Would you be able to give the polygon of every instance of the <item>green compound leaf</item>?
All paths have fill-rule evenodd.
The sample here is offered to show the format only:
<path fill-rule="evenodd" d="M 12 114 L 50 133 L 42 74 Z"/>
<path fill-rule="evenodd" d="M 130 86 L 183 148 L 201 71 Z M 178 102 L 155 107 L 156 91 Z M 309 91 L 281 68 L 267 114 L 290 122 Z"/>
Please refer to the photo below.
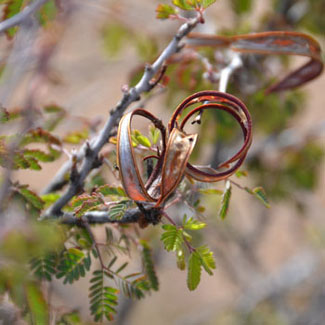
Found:
<path fill-rule="evenodd" d="M 25 200 L 39 210 L 42 210 L 44 205 L 44 201 L 34 192 L 28 189 L 28 185 L 22 185 L 18 187 L 17 186 L 16 192 L 20 194 Z"/>
<path fill-rule="evenodd" d="M 167 4 L 159 4 L 156 9 L 156 14 L 157 12 L 156 18 L 161 19 L 167 19 L 172 15 L 176 15 L 177 13 L 177 12 L 174 7 L 171 6 Z"/>
<path fill-rule="evenodd" d="M 95 322 L 103 322 L 105 317 L 107 321 L 113 321 L 113 314 L 116 314 L 116 307 L 118 304 L 118 299 L 117 295 L 120 291 L 115 288 L 104 286 L 104 278 L 105 276 L 109 277 L 107 271 L 103 270 L 98 270 L 93 272 L 93 276 L 90 281 L 91 285 L 89 289 L 90 308 L 91 314 L 94 318 Z"/>
<path fill-rule="evenodd" d="M 196 251 L 199 255 L 201 259 L 201 263 L 206 272 L 210 275 L 213 275 L 213 273 L 211 269 L 215 269 L 216 267 L 214 258 L 213 253 L 205 244 L 204 246 L 197 247 Z"/>
<path fill-rule="evenodd" d="M 203 229 L 206 225 L 206 224 L 198 220 L 193 219 L 192 217 L 188 218 L 187 218 L 185 214 L 183 220 L 183 225 L 184 229 L 191 230 L 198 230 Z"/>
<path fill-rule="evenodd" d="M 162 234 L 161 239 L 167 251 L 178 251 L 182 249 L 182 245 L 184 241 L 183 236 L 183 232 L 175 226 L 173 225 L 163 225 L 162 228 L 166 231 Z"/>
<path fill-rule="evenodd" d="M 187 283 L 188 287 L 191 291 L 196 289 L 200 281 L 201 275 L 201 268 L 203 267 L 206 272 L 210 275 L 213 275 L 212 269 L 216 268 L 214 259 L 213 254 L 208 247 L 205 245 L 199 247 L 193 252 L 191 254 L 188 263 L 188 272 Z"/>
<path fill-rule="evenodd" d="M 215 0 L 202 0 L 197 2 L 201 2 L 201 6 L 204 8 L 206 8 L 210 6 L 217 1 Z"/>
<path fill-rule="evenodd" d="M 253 195 L 257 198 L 263 203 L 266 208 L 270 208 L 270 204 L 267 198 L 265 191 L 262 187 L 256 187 L 251 190 Z"/>
<path fill-rule="evenodd" d="M 181 9 L 186 10 L 192 10 L 200 8 L 206 8 L 213 4 L 216 0 L 173 0 L 172 2 L 173 4 Z"/>
<path fill-rule="evenodd" d="M 232 191 L 231 185 L 229 181 L 228 182 L 227 180 L 226 185 L 222 198 L 221 205 L 219 212 L 219 217 L 223 220 L 226 218 L 229 206 L 231 195 L 231 189 Z"/>
<path fill-rule="evenodd" d="M 122 218 L 122 217 L 127 209 L 132 205 L 132 201 L 130 200 L 125 200 L 118 202 L 118 203 L 110 208 L 109 212 L 109 216 L 110 218 L 118 220 L 118 219 Z"/>
<path fill-rule="evenodd" d="M 68 283 L 72 283 L 80 278 L 85 276 L 87 272 L 90 268 L 91 263 L 91 259 L 89 254 L 89 252 L 87 256 L 80 250 L 76 248 L 70 248 L 63 253 L 57 269 L 58 270 L 56 276 L 58 279 L 64 277 L 64 284 Z"/>
<path fill-rule="evenodd" d="M 196 8 L 196 5 L 198 1 L 192 0 L 172 0 L 172 3 L 176 6 L 183 10 L 192 10 Z"/>
<path fill-rule="evenodd" d="M 126 197 L 126 194 L 122 187 L 114 187 L 108 185 L 108 183 L 97 188 L 96 191 L 98 193 L 100 193 L 105 196 L 109 196 L 111 195 L 113 196 Z"/>
<path fill-rule="evenodd" d="M 37 149 L 25 149 L 23 152 L 24 157 L 27 158 L 27 157 L 31 157 L 38 160 L 42 162 L 50 162 L 54 161 L 56 157 L 54 155 L 46 153 L 41 150 Z"/>
<path fill-rule="evenodd" d="M 192 291 L 196 289 L 200 281 L 201 275 L 201 259 L 198 253 L 196 252 L 192 252 L 189 258 L 188 265 L 187 283 L 188 289 Z"/>
<path fill-rule="evenodd" d="M 49 132 L 41 128 L 35 128 L 37 129 L 30 130 L 21 141 L 21 146 L 24 146 L 31 143 L 41 143 L 54 144 L 60 146 L 61 146 L 61 142 L 58 138 L 54 136 Z"/>
<path fill-rule="evenodd" d="M 53 253 L 40 257 L 36 258 L 35 258 L 30 261 L 30 265 L 31 269 L 35 275 L 35 276 L 41 280 L 45 280 L 50 281 L 52 280 L 52 277 L 56 272 L 57 255 Z"/>
<path fill-rule="evenodd" d="M 159 289 L 159 281 L 156 274 L 154 266 L 154 263 L 152 259 L 152 253 L 151 249 L 149 245 L 146 241 L 142 240 L 141 239 L 140 243 L 142 247 L 142 256 L 144 269 L 149 281 L 150 285 L 153 290 L 158 291 Z"/>

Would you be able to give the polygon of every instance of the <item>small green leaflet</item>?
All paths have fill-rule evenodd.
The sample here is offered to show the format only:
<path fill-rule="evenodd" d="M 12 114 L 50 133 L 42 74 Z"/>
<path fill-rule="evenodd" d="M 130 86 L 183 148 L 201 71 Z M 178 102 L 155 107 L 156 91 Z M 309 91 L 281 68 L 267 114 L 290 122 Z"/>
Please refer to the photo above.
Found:
<path fill-rule="evenodd" d="M 40 279 L 46 279 L 47 281 L 51 281 L 52 277 L 56 272 L 55 267 L 56 269 L 57 256 L 56 254 L 50 253 L 43 256 L 37 258 L 33 258 L 30 262 L 30 266 L 35 275 Z"/>
<path fill-rule="evenodd" d="M 100 193 L 105 196 L 109 196 L 110 195 L 115 196 L 126 197 L 126 194 L 122 187 L 114 187 L 108 185 L 108 183 L 97 188 L 96 191 L 98 193 Z"/>
<path fill-rule="evenodd" d="M 210 275 L 213 275 L 212 269 L 216 268 L 214 259 L 213 254 L 208 247 L 204 245 L 199 247 L 193 252 L 191 253 L 188 264 L 188 271 L 187 282 L 188 288 L 192 291 L 196 289 L 200 281 L 201 277 L 201 268 L 203 267 L 206 272 Z"/>
<path fill-rule="evenodd" d="M 201 8 L 205 9 L 206 8 L 213 4 L 216 0 L 173 0 L 172 2 L 173 4 L 181 9 L 186 10 L 192 10 L 196 9 Z"/>
<path fill-rule="evenodd" d="M 182 245 L 184 241 L 183 236 L 183 232 L 175 226 L 173 225 L 163 225 L 162 228 L 166 231 L 162 234 L 161 239 L 164 244 L 166 250 L 169 251 L 177 251 L 182 249 Z"/>
<path fill-rule="evenodd" d="M 186 267 L 185 258 L 184 250 L 182 249 L 181 249 L 176 252 L 177 263 L 177 267 L 181 270 L 185 270 Z"/>
<path fill-rule="evenodd" d="M 86 255 L 80 250 L 76 248 L 70 248 L 62 254 L 61 259 L 57 267 L 57 271 L 56 278 L 60 279 L 60 278 L 64 277 L 64 284 L 68 283 L 72 283 L 80 278 L 85 276 L 87 271 L 89 271 L 91 264 L 91 259 L 89 253 Z"/>
<path fill-rule="evenodd" d="M 193 252 L 190 256 L 188 263 L 188 267 L 187 282 L 188 289 L 192 291 L 196 289 L 200 281 L 201 275 L 201 260 L 197 252 Z"/>
<path fill-rule="evenodd" d="M 131 206 L 132 202 L 131 200 L 125 200 L 118 202 L 118 203 L 110 208 L 109 212 L 109 216 L 110 218 L 118 220 L 118 219 L 122 218 L 122 217 L 127 209 L 128 208 Z"/>
<path fill-rule="evenodd" d="M 249 176 L 248 175 L 247 171 L 238 170 L 237 172 L 236 170 L 235 176 L 238 178 L 245 177 Z"/>
<path fill-rule="evenodd" d="M 146 136 L 142 135 L 140 131 L 138 130 L 134 130 L 132 135 L 132 139 L 137 145 L 140 144 L 144 146 L 149 148 L 151 147 L 151 143 L 149 139 Z"/>
<path fill-rule="evenodd" d="M 229 180 L 227 180 L 224 192 L 223 193 L 220 210 L 219 211 L 219 217 L 223 220 L 226 218 L 229 206 L 231 195 L 231 189 L 232 191 L 231 185 Z"/>
<path fill-rule="evenodd" d="M 93 276 L 90 281 L 91 285 L 89 289 L 89 294 L 91 315 L 93 315 L 95 322 L 101 322 L 104 320 L 104 316 L 108 321 L 113 321 L 113 314 L 116 314 L 116 307 L 118 303 L 118 299 L 117 295 L 120 291 L 112 287 L 104 286 L 104 276 L 111 278 L 107 271 L 103 270 L 97 270 L 93 272 Z"/>
<path fill-rule="evenodd" d="M 152 142 L 153 145 L 157 144 L 158 140 L 159 140 L 160 132 L 156 127 L 152 126 L 150 128 L 150 134 Z"/>
<path fill-rule="evenodd" d="M 184 215 L 183 220 L 183 225 L 184 229 L 191 230 L 196 230 L 203 229 L 206 225 L 205 223 L 201 222 L 198 220 L 193 219 L 192 217 L 188 218 L 186 217 L 188 216 Z"/>
<path fill-rule="evenodd" d="M 16 190 L 17 194 L 18 193 L 25 198 L 24 199 L 37 209 L 40 210 L 42 210 L 45 202 L 34 192 L 28 189 L 28 185 L 20 185 Z"/>
<path fill-rule="evenodd" d="M 217 189 L 207 188 L 206 189 L 203 188 L 198 190 L 201 194 L 218 195 L 222 195 L 223 193 L 222 191 Z"/>
<path fill-rule="evenodd" d="M 206 272 L 210 275 L 213 275 L 213 273 L 211 269 L 215 269 L 216 268 L 215 261 L 213 256 L 213 252 L 205 245 L 204 245 L 197 248 L 196 251 L 199 255 L 201 259 L 201 263 Z"/>
<path fill-rule="evenodd" d="M 261 187 L 256 187 L 251 190 L 250 191 L 249 193 L 253 195 L 261 201 L 266 208 L 270 208 L 271 207 L 266 195 L 265 190 Z"/>
<path fill-rule="evenodd" d="M 156 14 L 157 12 L 156 18 L 161 19 L 167 19 L 172 15 L 176 15 L 177 13 L 174 7 L 171 6 L 167 4 L 159 4 L 156 9 Z"/>
<path fill-rule="evenodd" d="M 159 282 L 155 271 L 153 259 L 152 261 L 152 253 L 151 249 L 149 245 L 146 241 L 142 240 L 141 239 L 140 243 L 142 247 L 142 256 L 144 268 L 145 272 L 147 276 L 152 289 L 156 291 L 158 291 L 159 287 Z"/>

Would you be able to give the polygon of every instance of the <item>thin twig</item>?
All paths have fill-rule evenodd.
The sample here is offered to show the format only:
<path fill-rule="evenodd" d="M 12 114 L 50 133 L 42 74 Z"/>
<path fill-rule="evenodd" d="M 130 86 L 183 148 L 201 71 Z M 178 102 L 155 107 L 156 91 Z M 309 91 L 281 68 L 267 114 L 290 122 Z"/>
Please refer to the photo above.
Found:
<path fill-rule="evenodd" d="M 233 72 L 239 68 L 242 67 L 243 64 L 239 54 L 235 52 L 233 52 L 233 55 L 230 64 L 223 68 L 220 73 L 219 90 L 221 92 L 226 92 L 228 84 L 229 79 Z"/>
<path fill-rule="evenodd" d="M 180 27 L 173 39 L 157 59 L 152 65 L 147 65 L 144 73 L 141 79 L 136 86 L 124 93 L 122 98 L 115 108 L 111 109 L 110 116 L 105 125 L 97 137 L 92 140 L 88 148 L 84 144 L 77 155 L 79 161 L 84 158 L 78 177 L 74 181 L 70 183 L 68 188 L 65 192 L 46 212 L 43 218 L 56 218 L 63 214 L 61 210 L 82 187 L 85 179 L 98 159 L 98 155 L 103 146 L 107 143 L 113 129 L 117 125 L 125 110 L 132 103 L 140 99 L 142 93 L 150 91 L 153 87 L 151 81 L 161 68 L 166 60 L 172 55 L 176 53 L 180 50 L 180 41 L 199 23 L 203 21 L 200 15 L 195 18 L 191 19 Z M 59 171 L 47 188 L 45 189 L 44 193 L 48 193 L 58 188 L 58 184 L 62 184 L 63 179 L 65 174 L 71 170 L 71 163 L 69 160 Z"/>

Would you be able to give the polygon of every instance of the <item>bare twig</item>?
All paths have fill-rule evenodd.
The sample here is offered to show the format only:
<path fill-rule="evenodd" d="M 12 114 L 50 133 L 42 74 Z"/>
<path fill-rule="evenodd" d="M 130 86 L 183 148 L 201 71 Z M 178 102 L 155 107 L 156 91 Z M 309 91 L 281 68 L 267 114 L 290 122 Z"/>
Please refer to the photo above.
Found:
<path fill-rule="evenodd" d="M 220 75 L 219 87 L 219 91 L 224 92 L 226 92 L 227 87 L 230 76 L 232 75 L 234 71 L 241 67 L 243 63 L 240 57 L 240 54 L 233 52 L 232 53 L 232 58 L 230 64 L 221 70 Z"/>
<path fill-rule="evenodd" d="M 6 20 L 0 23 L 0 33 L 1 33 L 7 30 L 12 27 L 22 24 L 27 19 L 44 4 L 50 0 L 36 0 L 29 5 L 24 8 L 21 12 Z"/>
<path fill-rule="evenodd" d="M 83 160 L 78 177 L 71 183 L 68 188 L 58 201 L 55 202 L 46 212 L 43 218 L 59 217 L 62 213 L 61 212 L 62 207 L 67 204 L 72 197 L 77 193 L 83 185 L 83 182 L 98 160 L 98 155 L 103 146 L 107 143 L 113 129 L 117 125 L 125 110 L 132 103 L 140 99 L 142 93 L 150 91 L 153 87 L 151 80 L 159 71 L 167 59 L 172 55 L 176 53 L 180 50 L 180 42 L 198 23 L 202 22 L 202 18 L 199 14 L 196 18 L 189 20 L 179 28 L 177 33 L 172 40 L 152 65 L 147 65 L 144 73 L 141 79 L 136 86 L 124 93 L 122 98 L 115 108 L 111 109 L 110 116 L 105 125 L 98 135 L 91 142 L 88 147 L 84 144 L 77 155 L 78 160 Z M 49 185 L 43 193 L 48 193 L 60 187 L 63 182 L 64 175 L 71 170 L 71 162 L 69 161 L 62 167 Z"/>

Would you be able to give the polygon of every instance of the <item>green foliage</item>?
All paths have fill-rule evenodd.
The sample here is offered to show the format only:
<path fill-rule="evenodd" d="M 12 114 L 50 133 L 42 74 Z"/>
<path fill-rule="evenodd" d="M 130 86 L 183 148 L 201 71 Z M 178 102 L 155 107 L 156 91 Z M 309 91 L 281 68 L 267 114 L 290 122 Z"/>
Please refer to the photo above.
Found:
<path fill-rule="evenodd" d="M 252 7 L 252 0 L 231 0 L 232 4 L 232 6 L 235 12 L 240 15 L 241 14 L 246 13 L 250 11 Z"/>
<path fill-rule="evenodd" d="M 270 204 L 267 198 L 265 190 L 261 187 L 256 187 L 252 189 L 250 189 L 246 187 L 247 188 L 245 188 L 247 192 L 253 195 L 261 201 L 265 207 L 270 208 Z"/>
<path fill-rule="evenodd" d="M 107 52 L 111 57 L 115 57 L 120 51 L 127 40 L 128 41 L 130 38 L 130 34 L 127 28 L 124 26 L 120 24 L 117 23 L 113 23 L 109 25 L 103 30 L 103 37 L 104 47 Z"/>
<path fill-rule="evenodd" d="M 228 180 L 226 183 L 225 189 L 223 193 L 220 210 L 219 211 L 219 216 L 222 220 L 226 218 L 228 211 L 230 201 L 232 190 L 231 184 Z"/>
<path fill-rule="evenodd" d="M 55 3 L 55 0 L 49 0 L 51 1 L 47 1 L 40 9 L 38 15 L 39 20 L 42 26 L 43 25 L 47 25 L 49 21 L 52 21 L 56 16 L 58 12 L 58 10 Z"/>
<path fill-rule="evenodd" d="M 59 263 L 57 267 L 58 271 L 56 277 L 59 279 L 64 277 L 63 284 L 72 283 L 80 278 L 85 276 L 87 271 L 89 271 L 91 264 L 91 258 L 89 254 L 86 255 L 84 252 L 76 248 L 70 248 L 62 253 Z"/>
<path fill-rule="evenodd" d="M 132 203 L 132 201 L 130 200 L 124 200 L 119 202 L 110 208 L 109 213 L 110 218 L 117 220 L 121 218 L 123 218 L 122 217 L 127 209 L 129 208 Z"/>
<path fill-rule="evenodd" d="M 219 196 L 223 194 L 223 191 L 217 189 L 209 188 L 201 188 L 197 191 L 200 191 L 198 192 L 202 194 L 215 195 L 219 195 Z"/>
<path fill-rule="evenodd" d="M 152 261 L 152 252 L 149 245 L 146 241 L 142 240 L 141 239 L 140 243 L 142 247 L 142 256 L 145 273 L 147 275 L 150 285 L 153 290 L 158 291 L 159 289 L 159 282 L 155 271 L 153 259 Z"/>
<path fill-rule="evenodd" d="M 135 131 L 134 129 L 131 136 L 132 138 L 132 143 L 135 147 L 136 146 L 140 144 L 146 147 L 150 148 L 152 146 L 150 141 L 147 137 L 142 134 L 141 133 L 140 131 L 135 129 Z"/>
<path fill-rule="evenodd" d="M 91 314 L 93 315 L 96 322 L 101 322 L 104 320 L 104 316 L 108 321 L 113 321 L 113 314 L 116 314 L 116 307 L 118 303 L 117 295 L 119 291 L 117 289 L 104 285 L 104 278 L 106 277 L 111 278 L 110 274 L 105 270 L 97 270 L 93 272 L 93 276 L 90 281 L 91 285 L 89 289 L 90 306 Z"/>
<path fill-rule="evenodd" d="M 4 108 L 0 106 L 0 123 L 2 124 L 13 121 L 14 120 L 21 116 L 20 111 L 15 110 L 10 112 L 8 111 Z"/>
<path fill-rule="evenodd" d="M 164 246 L 167 251 L 177 251 L 182 249 L 182 245 L 184 241 L 183 236 L 183 231 L 175 226 L 171 225 L 167 224 L 169 225 L 164 225 L 161 227 L 165 230 L 164 232 L 161 236 L 161 241 L 163 242 Z"/>
<path fill-rule="evenodd" d="M 198 230 L 202 229 L 206 227 L 206 224 L 197 220 L 193 219 L 192 217 L 188 218 L 186 217 L 188 216 L 184 215 L 183 220 L 183 225 L 184 229 L 191 230 Z"/>
<path fill-rule="evenodd" d="M 5 2 L 3 12 L 3 20 L 8 19 L 19 13 L 22 8 L 24 4 L 24 0 L 9 0 Z M 13 27 L 6 30 L 6 33 L 9 38 L 12 38 L 15 34 L 17 30 L 17 27 Z"/>
<path fill-rule="evenodd" d="M 79 144 L 83 141 L 87 139 L 89 135 L 89 130 L 88 128 L 84 128 L 84 129 L 78 131 L 74 131 L 67 134 L 63 139 L 64 142 L 72 144 Z"/>
<path fill-rule="evenodd" d="M 30 313 L 31 322 L 29 323 L 34 324 L 48 324 L 49 322 L 49 316 L 48 305 L 40 289 L 36 284 L 28 283 L 25 287 L 26 298 Z"/>
<path fill-rule="evenodd" d="M 153 126 L 150 126 L 150 134 L 151 140 L 153 145 L 157 144 L 160 136 L 160 130 Z"/>
<path fill-rule="evenodd" d="M 22 196 L 25 200 L 27 202 L 37 209 L 38 210 L 42 210 L 45 202 L 34 192 L 29 189 L 28 190 L 28 185 L 18 185 L 18 183 L 15 187 L 15 192 Z"/>
<path fill-rule="evenodd" d="M 199 256 L 196 252 L 194 252 L 190 255 L 189 259 L 188 264 L 187 283 L 188 289 L 192 291 L 196 289 L 200 281 L 201 275 L 201 260 Z"/>
<path fill-rule="evenodd" d="M 145 292 L 146 292 L 150 291 L 151 287 L 146 277 L 138 273 L 134 273 L 119 279 L 118 278 L 119 286 L 122 292 L 127 298 L 140 299 L 144 298 L 145 296 Z"/>
<path fill-rule="evenodd" d="M 192 10 L 200 8 L 202 8 L 204 9 L 213 4 L 216 0 L 172 0 L 172 3 L 176 6 L 183 10 Z"/>
<path fill-rule="evenodd" d="M 31 269 L 34 273 L 37 278 L 41 280 L 45 280 L 50 281 L 52 280 L 52 276 L 56 273 L 57 255 L 54 253 L 49 253 L 45 255 L 40 257 L 33 258 L 30 263 Z"/>
<path fill-rule="evenodd" d="M 107 184 L 101 186 L 96 189 L 96 193 L 99 193 L 103 195 L 104 196 L 111 196 L 126 197 L 126 194 L 123 188 L 121 187 L 113 187 Z"/>
<path fill-rule="evenodd" d="M 156 18 L 161 19 L 168 19 L 170 16 L 178 14 L 177 13 L 177 12 L 173 6 L 166 4 L 159 4 L 156 9 L 156 14 L 157 12 Z"/>
<path fill-rule="evenodd" d="M 187 283 L 188 287 L 191 291 L 196 289 L 200 281 L 201 277 L 201 268 L 203 267 L 206 272 L 210 275 L 214 275 L 211 269 L 216 269 L 214 258 L 212 253 L 207 246 L 202 246 L 194 250 L 191 254 L 189 258 L 188 265 L 188 270 Z"/>

